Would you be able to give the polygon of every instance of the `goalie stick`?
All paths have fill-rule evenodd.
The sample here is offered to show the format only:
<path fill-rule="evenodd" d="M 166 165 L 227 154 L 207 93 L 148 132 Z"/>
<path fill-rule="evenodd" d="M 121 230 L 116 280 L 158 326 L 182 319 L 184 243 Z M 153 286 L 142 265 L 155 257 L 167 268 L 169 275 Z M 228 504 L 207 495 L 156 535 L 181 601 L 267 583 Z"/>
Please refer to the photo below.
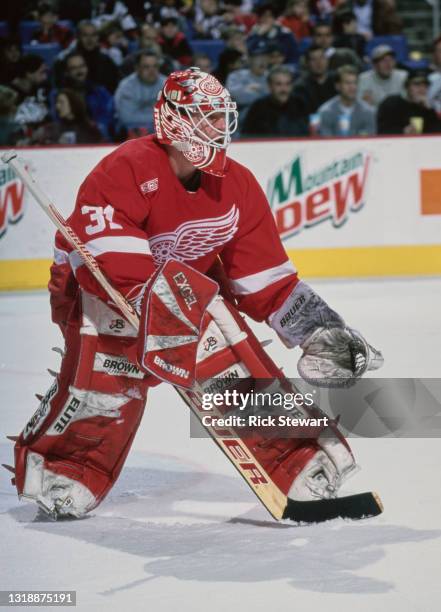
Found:
<path fill-rule="evenodd" d="M 198 398 L 201 388 L 190 391 L 175 386 L 176 390 L 214 440 L 238 471 L 272 516 L 277 520 L 286 519 L 297 522 L 319 522 L 337 518 L 361 519 L 378 515 L 383 509 L 381 502 L 376 494 L 371 492 L 325 500 L 300 502 L 288 498 L 272 480 L 241 439 L 237 437 L 222 438 L 216 437 L 213 430 L 203 424 Z M 39 186 L 19 160 L 15 151 L 7 151 L 2 156 L 2 161 L 10 165 L 26 186 L 37 202 L 72 247 L 76 250 L 96 281 L 100 284 L 134 329 L 139 330 L 139 319 L 135 310 L 122 294 L 111 285 L 100 269 L 98 263 Z M 225 305 L 222 298 L 218 295 L 207 309 L 238 358 L 244 362 L 253 378 L 271 378 L 270 374 L 256 357 L 247 341 L 247 335 L 239 326 Z"/>

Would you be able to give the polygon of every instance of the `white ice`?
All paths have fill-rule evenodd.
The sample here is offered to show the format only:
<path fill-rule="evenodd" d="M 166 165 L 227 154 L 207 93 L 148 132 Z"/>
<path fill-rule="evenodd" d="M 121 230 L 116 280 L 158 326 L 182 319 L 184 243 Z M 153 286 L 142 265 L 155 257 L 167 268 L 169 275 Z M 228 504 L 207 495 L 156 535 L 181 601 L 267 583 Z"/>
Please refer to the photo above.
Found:
<path fill-rule="evenodd" d="M 146 414 L 121 478 L 105 502 L 89 517 L 80 521 L 52 523 L 36 519 L 36 507 L 17 500 L 7 472 L 2 469 L 0 485 L 0 590 L 61 589 L 77 590 L 77 610 L 184 612 L 240 610 L 247 612 L 309 611 L 344 612 L 433 612 L 441 607 L 441 444 L 439 439 L 353 439 L 351 443 L 362 470 L 347 484 L 347 492 L 377 489 L 386 507 L 383 516 L 355 523 L 340 520 L 317 526 L 301 527 L 274 523 L 211 440 L 189 438 L 189 414 L 173 390 L 163 385 L 151 392 Z M 375 345 L 382 349 L 386 360 L 383 377 L 439 377 L 441 337 L 441 279 L 314 282 L 321 294 Z M 45 367 L 57 369 L 60 357 L 49 349 L 61 343 L 58 331 L 50 322 L 47 294 L 12 294 L 0 296 L 0 384 L 2 403 L 0 461 L 12 464 L 12 446 L 3 436 L 17 434 L 38 405 L 33 393 L 45 391 L 52 381 Z M 267 349 L 288 374 L 294 375 L 296 355 L 275 342 Z M 261 340 L 274 336 L 264 325 L 255 326 Z"/>

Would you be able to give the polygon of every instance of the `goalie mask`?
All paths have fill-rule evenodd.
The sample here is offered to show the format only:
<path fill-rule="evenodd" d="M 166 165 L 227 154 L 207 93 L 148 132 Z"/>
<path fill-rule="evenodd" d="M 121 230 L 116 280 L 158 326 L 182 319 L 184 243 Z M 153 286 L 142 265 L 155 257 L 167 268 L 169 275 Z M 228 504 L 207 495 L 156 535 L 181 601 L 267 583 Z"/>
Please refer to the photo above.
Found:
<path fill-rule="evenodd" d="M 154 119 L 156 134 L 159 142 L 172 145 L 181 152 L 196 168 L 216 176 L 223 177 L 226 158 L 226 150 L 231 141 L 231 137 L 237 127 L 238 117 L 236 103 L 232 101 L 229 93 L 216 78 L 202 71 L 198 68 L 193 67 L 186 70 L 171 73 L 165 83 L 154 109 Z"/>

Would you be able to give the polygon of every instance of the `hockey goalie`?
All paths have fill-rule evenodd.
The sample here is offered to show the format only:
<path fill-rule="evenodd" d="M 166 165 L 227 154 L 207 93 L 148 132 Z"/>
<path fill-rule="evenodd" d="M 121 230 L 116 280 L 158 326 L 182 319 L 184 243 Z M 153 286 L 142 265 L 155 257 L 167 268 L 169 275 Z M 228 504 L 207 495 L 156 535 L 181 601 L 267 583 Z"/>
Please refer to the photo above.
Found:
<path fill-rule="evenodd" d="M 191 383 L 200 379 L 217 378 L 233 364 L 239 364 L 243 376 L 280 379 L 281 373 L 259 344 L 240 312 L 271 326 L 288 348 L 300 346 L 303 353 L 297 365 L 300 375 L 308 381 L 346 383 L 381 365 L 381 356 L 299 276 L 283 249 L 267 199 L 250 170 L 225 155 L 238 121 L 236 106 L 226 89 L 212 76 L 195 68 L 170 74 L 154 108 L 155 135 L 127 141 L 101 160 L 81 185 L 73 212 L 67 222 L 95 258 L 110 283 L 123 294 L 141 316 L 140 331 L 134 329 L 89 272 L 78 252 L 58 233 L 49 286 L 53 321 L 61 327 L 65 342 L 60 373 L 16 441 L 14 482 L 20 497 L 35 501 L 51 517 L 82 517 L 100 504 L 119 476 L 141 420 L 149 388 L 164 381 L 185 389 L 187 400 L 192 403 Z M 334 424 L 310 436 L 267 438 L 255 433 L 240 440 L 242 452 L 264 471 L 268 480 L 291 501 L 310 502 L 336 498 L 340 486 L 356 468 L 352 451 Z M 208 307 L 219 291 L 236 333 L 236 341 Z M 211 352 L 201 348 L 216 346 Z"/>

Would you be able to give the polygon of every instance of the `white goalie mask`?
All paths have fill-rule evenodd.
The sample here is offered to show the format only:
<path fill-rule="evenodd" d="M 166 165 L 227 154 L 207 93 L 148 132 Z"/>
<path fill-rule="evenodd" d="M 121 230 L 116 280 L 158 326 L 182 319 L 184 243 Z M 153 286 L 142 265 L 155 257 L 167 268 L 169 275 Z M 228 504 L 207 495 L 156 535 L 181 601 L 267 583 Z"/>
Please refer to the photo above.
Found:
<path fill-rule="evenodd" d="M 173 145 L 197 168 L 207 173 L 223 177 L 226 158 L 226 150 L 231 141 L 231 137 L 237 128 L 238 118 L 236 103 L 232 101 L 229 93 L 215 77 L 193 67 L 186 70 L 171 73 L 158 97 L 154 112 L 155 133 L 160 142 Z"/>

